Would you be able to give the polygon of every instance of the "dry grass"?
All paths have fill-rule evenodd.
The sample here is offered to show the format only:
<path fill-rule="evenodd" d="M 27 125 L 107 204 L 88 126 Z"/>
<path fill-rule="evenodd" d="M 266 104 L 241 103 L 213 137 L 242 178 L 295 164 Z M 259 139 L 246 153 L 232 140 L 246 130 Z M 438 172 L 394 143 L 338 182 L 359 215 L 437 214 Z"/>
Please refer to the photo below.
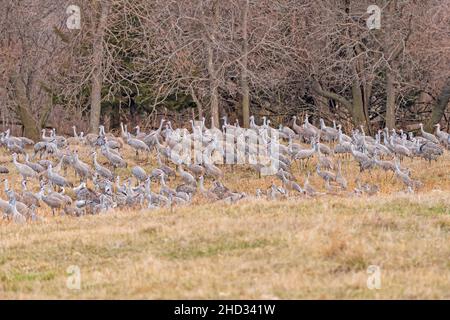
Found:
<path fill-rule="evenodd" d="M 383 173 L 363 174 L 362 179 L 381 184 L 382 194 L 372 197 L 326 196 L 314 199 L 301 198 L 282 201 L 258 201 L 250 199 L 234 205 L 210 204 L 197 196 L 194 206 L 152 211 L 118 211 L 100 215 L 77 218 L 69 217 L 52 217 L 43 210 L 38 212 L 46 221 L 20 226 L 3 223 L 0 227 L 0 298 L 14 299 L 19 298 L 219 298 L 280 299 L 303 298 L 409 298 L 450 298 L 450 157 L 448 153 L 438 162 L 430 165 L 423 161 L 406 161 L 404 165 L 411 168 L 415 178 L 425 183 L 423 189 L 415 195 L 407 195 L 401 192 L 403 185 Z M 272 178 L 257 179 L 251 170 L 240 170 L 226 176 L 225 184 L 233 189 L 244 191 L 254 190 L 258 187 L 267 188 Z M 368 265 L 380 265 L 382 286 L 380 290 L 369 290 L 366 285 Z M 81 290 L 71 290 L 66 287 L 67 269 L 72 264 L 81 268 Z M 350 177 L 350 187 L 354 186 L 354 163 L 344 165 L 344 173 Z M 17 176 L 8 176 L 15 187 L 19 188 Z M 314 178 L 311 182 L 319 187 L 321 182 Z M 2 156 L 0 160 L 8 160 L 10 156 Z"/>

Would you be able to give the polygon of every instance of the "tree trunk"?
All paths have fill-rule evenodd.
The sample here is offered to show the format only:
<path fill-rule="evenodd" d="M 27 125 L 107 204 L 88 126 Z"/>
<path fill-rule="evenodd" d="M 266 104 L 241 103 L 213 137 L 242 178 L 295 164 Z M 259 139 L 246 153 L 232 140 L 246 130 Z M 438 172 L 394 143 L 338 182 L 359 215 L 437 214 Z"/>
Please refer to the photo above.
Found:
<path fill-rule="evenodd" d="M 217 30 L 218 17 L 219 13 L 219 1 L 214 1 L 212 10 L 213 12 L 213 22 L 212 31 L 209 35 L 206 40 L 207 52 L 207 67 L 209 75 L 210 81 L 210 107 L 213 124 L 218 129 L 220 125 L 219 120 L 219 109 L 218 86 L 217 71 L 214 64 L 214 52 L 213 45 L 215 38 L 215 34 Z"/>
<path fill-rule="evenodd" d="M 101 15 L 94 35 L 93 46 L 93 71 L 92 76 L 91 99 L 90 123 L 89 128 L 91 133 L 97 132 L 100 123 L 101 105 L 101 93 L 103 78 L 103 68 L 102 64 L 104 47 L 103 49 L 103 39 L 109 13 L 110 5 L 110 1 L 103 1 L 100 3 L 101 9 Z"/>
<path fill-rule="evenodd" d="M 360 127 L 361 125 L 365 128 L 366 132 L 368 129 L 364 109 L 364 104 L 362 92 L 359 83 L 355 82 L 354 82 L 352 86 L 352 109 L 351 111 L 353 123 L 355 127 Z"/>
<path fill-rule="evenodd" d="M 210 79 L 210 107 L 212 120 L 215 127 L 218 128 L 220 124 L 219 123 L 219 105 L 218 92 L 216 74 L 214 66 L 213 57 L 213 53 L 212 44 L 208 42 L 208 68 Z"/>
<path fill-rule="evenodd" d="M 387 70 L 386 75 L 386 92 L 387 96 L 386 101 L 386 114 L 385 118 L 386 122 L 386 127 L 390 130 L 395 128 L 396 124 L 396 110 L 395 112 L 396 106 L 395 104 L 396 100 L 396 93 L 394 81 L 394 76 L 391 71 Z"/>
<path fill-rule="evenodd" d="M 201 121 L 202 121 L 203 115 L 203 107 L 197 96 L 193 87 L 191 85 L 190 89 L 191 93 L 191 96 L 197 107 L 198 115 L 198 120 Z"/>
<path fill-rule="evenodd" d="M 311 95 L 314 101 L 314 104 L 317 109 L 318 114 L 319 118 L 321 118 L 331 120 L 334 118 L 334 114 L 331 113 L 329 107 L 329 102 L 328 98 L 325 97 L 314 92 Z M 338 105 L 338 103 L 335 104 Z"/>
<path fill-rule="evenodd" d="M 441 120 L 445 112 L 446 108 L 449 103 L 450 97 L 450 77 L 448 78 L 447 78 L 446 82 L 439 95 L 435 106 L 432 111 L 432 113 L 430 119 L 427 123 L 426 126 L 426 130 L 430 132 L 434 131 L 433 125 L 438 124 Z"/>
<path fill-rule="evenodd" d="M 35 141 L 39 141 L 40 137 L 40 130 L 39 123 L 33 116 L 31 112 L 31 106 L 27 97 L 27 92 L 26 87 L 22 80 L 16 74 L 12 79 L 14 86 L 16 101 L 17 105 L 16 112 L 23 126 L 24 130 L 23 135 Z"/>
<path fill-rule="evenodd" d="M 250 106 L 249 88 L 248 81 L 248 33 L 247 29 L 248 25 L 248 18 L 249 0 L 244 0 L 245 4 L 243 9 L 242 26 L 242 36 L 243 40 L 242 47 L 242 53 L 243 57 L 241 63 L 241 80 L 242 102 L 242 124 L 244 128 L 249 128 Z"/>
<path fill-rule="evenodd" d="M 17 106 L 17 112 L 22 124 L 24 129 L 23 136 L 27 137 L 33 140 L 34 141 L 39 141 L 40 139 L 40 128 L 38 127 L 38 123 L 34 118 L 29 111 L 29 107 L 21 104 Z"/>

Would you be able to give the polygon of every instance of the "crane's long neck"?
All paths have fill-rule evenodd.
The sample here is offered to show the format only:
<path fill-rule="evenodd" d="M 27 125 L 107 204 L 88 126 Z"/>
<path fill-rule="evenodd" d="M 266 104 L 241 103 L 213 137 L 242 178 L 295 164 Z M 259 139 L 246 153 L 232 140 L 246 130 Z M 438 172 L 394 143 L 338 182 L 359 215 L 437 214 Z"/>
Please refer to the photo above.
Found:
<path fill-rule="evenodd" d="M 145 189 L 146 192 L 150 197 L 151 193 L 151 184 L 150 186 L 151 182 L 150 179 L 148 179 L 146 180 Z"/>
<path fill-rule="evenodd" d="M 160 122 L 160 124 L 157 130 L 158 133 L 161 132 L 164 121 L 165 121 L 163 117 Z"/>
<path fill-rule="evenodd" d="M 122 122 L 120 123 L 121 131 L 122 136 L 126 135 L 125 134 L 124 126 Z"/>
<path fill-rule="evenodd" d="M 323 119 L 320 119 L 320 123 L 321 129 L 325 129 L 325 124 Z"/>
<path fill-rule="evenodd" d="M 342 134 L 343 136 L 342 131 L 339 127 L 338 132 L 338 143 L 341 144 L 342 142 Z"/>

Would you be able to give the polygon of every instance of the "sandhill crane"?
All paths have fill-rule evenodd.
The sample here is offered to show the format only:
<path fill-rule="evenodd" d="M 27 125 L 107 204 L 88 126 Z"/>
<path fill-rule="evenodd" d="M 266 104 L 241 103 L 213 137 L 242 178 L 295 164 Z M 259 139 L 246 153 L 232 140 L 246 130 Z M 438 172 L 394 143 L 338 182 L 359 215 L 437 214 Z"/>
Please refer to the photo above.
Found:
<path fill-rule="evenodd" d="M 76 126 L 72 126 L 73 133 L 73 137 L 71 137 L 67 138 L 67 143 L 70 145 L 79 145 L 83 142 L 79 135 L 78 135 L 76 130 Z"/>
<path fill-rule="evenodd" d="M 26 153 L 25 149 L 21 146 L 15 143 L 10 140 L 8 140 L 6 144 L 6 148 L 12 153 L 20 154 L 25 155 Z"/>
<path fill-rule="evenodd" d="M 192 195 L 196 193 L 197 189 L 196 185 L 186 184 L 181 184 L 183 185 L 179 185 L 176 187 L 176 191 L 177 193 L 182 192 Z"/>
<path fill-rule="evenodd" d="M 194 176 L 198 178 L 199 177 L 204 175 L 205 173 L 205 169 L 199 164 L 192 163 L 187 166 L 187 168 Z"/>
<path fill-rule="evenodd" d="M 16 200 L 15 204 L 16 206 L 17 211 L 25 217 L 27 217 L 32 215 L 32 211 L 30 209 L 28 205 L 20 201 Z M 1 199 L 0 200 L 0 209 L 4 214 L 7 219 L 12 213 L 12 208 L 8 202 Z M 9 201 L 13 197 L 16 199 L 16 194 L 13 190 L 9 189 L 8 182 L 6 178 L 5 181 L 5 193 L 7 194 Z"/>
<path fill-rule="evenodd" d="M 304 159 L 306 162 L 312 157 L 313 157 L 316 152 L 316 148 L 314 146 L 314 142 L 311 142 L 311 149 L 304 149 L 299 151 L 293 155 L 293 159 L 296 160 L 300 160 L 302 163 Z"/>
<path fill-rule="evenodd" d="M 320 164 L 316 166 L 316 171 L 319 176 L 324 180 L 329 182 L 332 181 L 336 181 L 336 175 L 333 173 L 329 171 L 325 171 L 321 170 Z"/>
<path fill-rule="evenodd" d="M 75 191 L 76 198 L 79 202 L 79 200 L 84 200 L 95 201 L 99 196 L 100 195 L 86 186 L 86 182 L 81 182 L 79 186 L 73 188 L 74 193 Z"/>
<path fill-rule="evenodd" d="M 338 136 L 338 130 L 334 128 L 326 126 L 324 120 L 322 119 L 320 119 L 320 124 L 322 136 L 324 140 L 329 142 L 337 140 Z"/>
<path fill-rule="evenodd" d="M 293 129 L 300 137 L 304 137 L 303 136 L 305 132 L 304 127 L 298 125 L 296 121 L 297 121 L 297 117 L 295 116 L 293 116 Z"/>
<path fill-rule="evenodd" d="M 8 194 L 9 198 L 9 210 L 8 210 L 12 216 L 12 220 L 16 223 L 20 224 L 24 224 L 26 222 L 26 218 L 18 211 L 16 204 L 16 199 L 13 193 L 11 192 Z"/>
<path fill-rule="evenodd" d="M 67 146 L 67 142 L 66 138 L 60 135 L 56 135 L 56 130 L 54 127 L 51 131 L 51 141 L 55 143 L 58 147 L 59 148 L 63 148 Z"/>
<path fill-rule="evenodd" d="M 139 126 L 135 126 L 136 131 L 135 136 L 138 139 L 143 139 L 147 134 L 145 132 L 141 132 L 140 129 L 140 127 Z"/>
<path fill-rule="evenodd" d="M 250 123 L 249 125 L 250 129 L 255 130 L 255 131 L 259 130 L 260 126 L 258 126 L 255 124 L 255 120 L 253 114 L 251 117 L 250 115 L 249 121 L 250 119 Z"/>
<path fill-rule="evenodd" d="M 435 125 L 436 129 L 436 135 L 441 144 L 448 149 L 450 149 L 450 134 L 440 130 L 440 124 L 437 124 Z"/>
<path fill-rule="evenodd" d="M 93 155 L 93 160 L 94 168 L 95 172 L 104 178 L 108 179 L 108 180 L 112 181 L 114 180 L 114 176 L 111 171 L 107 168 L 101 165 L 97 162 L 97 154 L 95 151 L 91 154 Z"/>
<path fill-rule="evenodd" d="M 247 196 L 246 193 L 242 192 L 231 192 L 231 193 L 222 199 L 222 201 L 228 204 L 230 204 L 235 203 L 244 198 Z"/>
<path fill-rule="evenodd" d="M 273 181 L 272 182 L 272 183 L 269 189 L 268 191 L 267 189 L 267 196 L 272 200 L 278 199 L 278 198 L 287 196 L 286 195 L 286 190 L 282 187 L 275 185 Z"/>
<path fill-rule="evenodd" d="M 422 136 L 423 137 L 428 140 L 434 143 L 439 144 L 439 140 L 433 134 L 425 132 L 422 123 L 419 124 Z"/>
<path fill-rule="evenodd" d="M 287 196 L 289 196 L 289 191 L 295 191 L 302 194 L 303 193 L 304 193 L 303 189 L 301 188 L 299 184 L 294 181 L 288 180 L 286 176 L 284 175 L 282 175 L 282 182 L 284 187 L 286 191 Z"/>
<path fill-rule="evenodd" d="M 28 154 L 26 154 L 24 164 L 28 166 L 33 169 L 36 173 L 41 173 L 45 171 L 45 168 L 41 165 L 38 163 L 31 162 L 30 163 Z"/>
<path fill-rule="evenodd" d="M 199 189 L 202 194 L 206 199 L 213 200 L 217 200 L 219 199 L 218 195 L 214 193 L 209 190 L 205 189 L 204 184 L 204 177 L 202 176 L 200 176 L 199 181 Z"/>
<path fill-rule="evenodd" d="M 226 197 L 230 196 L 232 192 L 218 180 L 214 180 L 216 181 L 213 181 L 213 187 L 209 190 L 212 192 L 217 195 L 219 199 L 223 199 Z"/>
<path fill-rule="evenodd" d="M 306 180 L 305 178 L 303 189 L 306 195 L 312 197 L 323 194 L 324 193 L 321 193 L 317 192 L 315 188 L 310 184 L 309 180 L 310 176 L 310 172 L 308 172 L 307 175 Z"/>
<path fill-rule="evenodd" d="M 34 150 L 33 157 L 34 159 L 39 152 L 39 156 L 41 160 L 42 158 L 42 156 L 46 150 L 46 148 L 47 142 L 43 141 L 40 141 L 35 144 L 33 148 Z"/>
<path fill-rule="evenodd" d="M 40 207 L 39 200 L 38 196 L 32 192 L 27 190 L 27 186 L 26 185 L 27 183 L 24 179 L 21 183 L 22 188 L 22 192 L 19 196 L 18 200 L 23 203 L 27 206 L 30 207 L 33 205 L 36 207 Z"/>
<path fill-rule="evenodd" d="M 48 168 L 47 173 L 48 178 L 52 185 L 53 184 L 54 184 L 60 187 L 64 187 L 66 186 L 73 187 L 73 184 L 65 178 L 54 172 L 53 171 L 52 165 L 50 164 Z"/>
<path fill-rule="evenodd" d="M 285 136 L 287 140 L 288 139 L 294 137 L 296 134 L 292 129 L 287 126 L 283 126 L 281 123 L 280 126 L 279 130 L 280 134 Z"/>
<path fill-rule="evenodd" d="M 128 132 L 126 141 L 128 145 L 129 145 L 135 150 L 136 154 L 136 158 L 139 158 L 139 151 L 146 151 L 147 153 L 151 151 L 150 150 L 147 144 L 141 140 L 140 140 L 136 138 L 132 138 L 130 132 L 129 134 Z"/>
<path fill-rule="evenodd" d="M 377 155 L 375 155 L 374 160 L 376 165 L 380 168 L 386 172 L 391 171 L 394 173 L 395 173 L 395 164 L 393 161 L 381 160 L 378 159 Z"/>
<path fill-rule="evenodd" d="M 335 145 L 334 150 L 333 150 L 335 154 L 349 154 L 353 151 L 351 149 L 352 143 L 347 141 L 344 141 L 343 136 L 344 136 L 340 128 L 338 131 L 338 143 L 339 144 Z"/>
<path fill-rule="evenodd" d="M 26 145 L 33 145 L 34 143 L 34 141 L 28 138 L 24 137 L 15 137 L 10 135 L 10 129 L 7 129 L 4 135 L 2 135 L 3 138 L 25 149 Z"/>
<path fill-rule="evenodd" d="M 91 176 L 91 170 L 89 166 L 90 165 L 88 165 L 79 159 L 78 152 L 75 152 L 74 156 L 73 154 L 73 161 L 72 165 L 76 172 L 80 178 L 81 181 L 86 181 L 87 178 Z"/>
<path fill-rule="evenodd" d="M 175 170 L 174 170 L 168 166 L 162 163 L 159 151 L 157 151 L 157 162 L 160 170 L 162 170 L 168 178 L 171 177 L 175 177 Z"/>
<path fill-rule="evenodd" d="M 410 157 L 411 155 L 411 151 L 406 147 L 404 145 L 395 143 L 394 138 L 394 136 L 391 136 L 390 139 L 390 144 L 392 152 L 393 152 L 400 157 L 400 160 L 402 160 L 404 156 Z"/>
<path fill-rule="evenodd" d="M 17 162 L 17 154 L 14 153 L 13 156 L 13 162 L 17 169 L 23 180 L 25 180 L 28 178 L 33 178 L 37 176 L 37 174 L 33 169 L 26 165 Z"/>
<path fill-rule="evenodd" d="M 147 180 L 147 175 L 145 171 L 142 167 L 138 166 L 134 166 L 131 170 L 132 175 L 136 178 L 137 182 L 138 185 L 139 183 Z"/>
<path fill-rule="evenodd" d="M 292 157 L 297 153 L 300 151 L 305 149 L 302 145 L 293 142 L 292 139 L 289 139 L 288 145 L 287 150 L 288 148 L 288 154 Z"/>
<path fill-rule="evenodd" d="M 437 158 L 443 154 L 443 150 L 441 146 L 432 142 L 428 141 L 422 144 L 421 144 L 417 151 L 417 154 L 427 160 L 431 163 L 431 160 L 437 160 Z"/>
<path fill-rule="evenodd" d="M 382 131 L 380 130 L 376 136 L 375 149 L 375 150 L 378 155 L 384 156 L 388 156 L 392 155 L 392 153 L 390 149 L 386 146 L 382 144 L 381 143 L 381 135 Z"/>
<path fill-rule="evenodd" d="M 219 179 L 223 178 L 223 174 L 222 170 L 221 170 L 212 163 L 207 155 L 204 155 L 204 161 L 203 165 L 205 169 L 205 173 L 206 175 L 215 179 Z"/>
<path fill-rule="evenodd" d="M 352 143 L 351 148 L 351 153 L 356 161 L 360 164 L 364 162 L 366 162 L 370 160 L 370 158 L 364 153 L 356 150 L 354 145 Z"/>
<path fill-rule="evenodd" d="M 318 155 L 318 162 L 322 168 L 333 170 L 334 169 L 334 165 L 331 159 L 325 156 L 323 156 L 321 151 L 317 143 L 315 145 L 316 151 Z"/>
<path fill-rule="evenodd" d="M 112 165 L 114 168 L 114 169 L 118 167 L 123 167 L 121 168 L 127 167 L 127 164 L 125 160 L 117 154 L 113 153 L 106 145 L 103 145 L 101 148 L 102 153 L 105 157 Z"/>
<path fill-rule="evenodd" d="M 103 137 L 104 143 L 108 148 L 109 148 L 113 150 L 118 150 L 122 148 L 123 146 L 123 142 L 121 138 L 116 138 L 112 139 L 106 136 Z"/>
<path fill-rule="evenodd" d="M 320 152 L 328 156 L 331 155 L 332 155 L 332 149 L 326 145 L 320 142 L 320 136 L 319 134 L 316 138 L 317 140 L 316 142 L 317 146 L 320 150 Z"/>
<path fill-rule="evenodd" d="M 42 186 L 41 189 L 39 193 L 38 192 L 38 197 L 48 206 L 51 208 L 53 216 L 54 214 L 55 216 L 55 209 L 60 209 L 64 207 L 66 203 L 61 197 L 56 196 L 56 193 L 54 193 L 47 195 L 44 194 L 44 189 Z"/>
<path fill-rule="evenodd" d="M 283 179 L 283 175 L 289 180 L 296 181 L 295 177 L 289 172 L 284 170 L 281 168 L 279 168 L 279 169 L 275 175 L 276 175 L 276 177 L 280 179 L 281 182 Z"/>
<path fill-rule="evenodd" d="M 183 168 L 181 164 L 178 167 L 178 172 L 180 175 L 180 176 L 184 182 L 184 183 L 194 185 L 196 184 L 196 179 L 189 173 L 183 170 Z"/>
<path fill-rule="evenodd" d="M 314 137 L 318 136 L 320 134 L 320 130 L 309 122 L 309 115 L 307 114 L 305 115 L 304 124 L 305 134 L 306 134 L 309 140 Z"/>
<path fill-rule="evenodd" d="M 407 186 L 408 190 L 414 190 L 415 185 L 416 185 L 414 180 L 410 178 L 408 174 L 401 171 L 398 161 L 396 159 L 395 164 L 395 175 L 400 178 L 403 183 Z"/>
<path fill-rule="evenodd" d="M 161 176 L 160 181 L 161 182 L 160 191 L 161 194 L 172 195 L 176 195 L 176 191 L 170 188 L 166 185 L 164 176 Z"/>

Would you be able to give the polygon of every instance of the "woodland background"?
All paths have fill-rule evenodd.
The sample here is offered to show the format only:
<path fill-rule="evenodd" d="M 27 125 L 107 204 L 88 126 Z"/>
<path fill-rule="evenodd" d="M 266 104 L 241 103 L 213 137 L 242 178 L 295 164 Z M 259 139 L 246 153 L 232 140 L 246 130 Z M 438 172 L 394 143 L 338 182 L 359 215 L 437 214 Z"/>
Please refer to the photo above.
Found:
<path fill-rule="evenodd" d="M 246 127 L 250 115 L 267 116 L 273 124 L 288 123 L 294 115 L 312 114 L 313 123 L 324 117 L 327 123 L 337 120 L 347 129 L 362 125 L 368 134 L 386 126 L 415 130 L 422 121 L 430 131 L 433 124 L 441 122 L 444 130 L 449 130 L 450 113 L 447 107 L 450 95 L 450 0 L 385 1 L 325 0 L 320 1 L 292 0 L 71 0 L 0 0 L 0 107 L 2 130 L 12 127 L 15 133 L 38 139 L 42 128 L 55 126 L 60 134 L 71 134 L 73 124 L 80 132 L 97 131 L 99 123 L 104 123 L 107 130 L 115 130 L 121 121 L 146 128 L 155 127 L 163 116 L 180 126 L 188 124 L 187 119 L 205 117 L 219 127 L 221 117 L 227 115 L 230 122 L 237 120 Z M 382 9 L 380 30 L 369 30 L 366 25 L 367 7 L 375 3 Z M 66 8 L 71 4 L 81 7 L 81 28 L 77 30 L 68 29 Z"/>

